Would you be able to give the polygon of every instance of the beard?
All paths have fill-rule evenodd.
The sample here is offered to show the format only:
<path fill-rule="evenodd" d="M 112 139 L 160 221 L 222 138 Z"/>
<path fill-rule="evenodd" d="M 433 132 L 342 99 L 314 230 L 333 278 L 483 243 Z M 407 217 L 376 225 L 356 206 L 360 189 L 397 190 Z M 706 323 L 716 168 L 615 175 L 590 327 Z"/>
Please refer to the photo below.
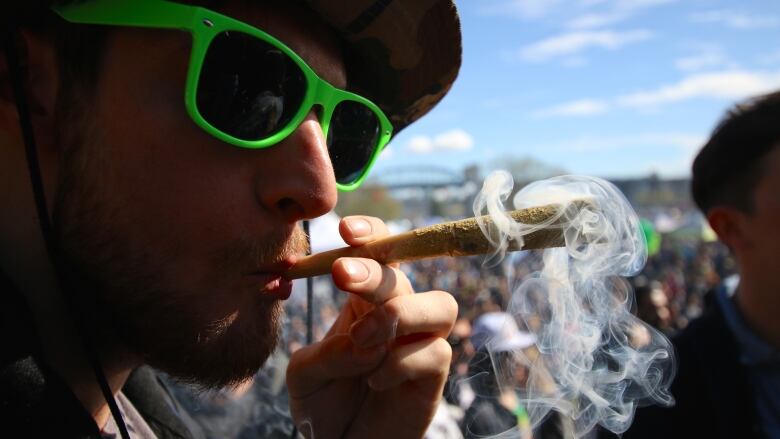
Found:
<path fill-rule="evenodd" d="M 219 248 L 209 252 L 207 273 L 192 273 L 198 286 L 183 286 L 171 273 L 177 259 L 177 246 L 171 243 L 149 246 L 143 227 L 122 219 L 127 217 L 121 196 L 111 192 L 111 168 L 122 165 L 112 163 L 100 147 L 105 141 L 96 126 L 80 118 L 79 106 L 72 102 L 67 111 L 63 110 L 58 130 L 62 155 L 58 190 L 53 210 L 53 225 L 69 280 L 64 287 L 77 304 L 78 312 L 74 317 L 86 323 L 100 352 L 130 356 L 163 371 L 182 381 L 209 389 L 235 385 L 252 377 L 275 349 L 279 337 L 282 306 L 279 300 L 263 294 L 244 275 L 258 267 L 280 261 L 287 257 L 305 252 L 307 245 L 306 237 L 297 226 L 291 232 L 269 231 L 261 238 L 239 237 L 219 244 Z M 170 223 L 172 232 L 178 226 Z"/>

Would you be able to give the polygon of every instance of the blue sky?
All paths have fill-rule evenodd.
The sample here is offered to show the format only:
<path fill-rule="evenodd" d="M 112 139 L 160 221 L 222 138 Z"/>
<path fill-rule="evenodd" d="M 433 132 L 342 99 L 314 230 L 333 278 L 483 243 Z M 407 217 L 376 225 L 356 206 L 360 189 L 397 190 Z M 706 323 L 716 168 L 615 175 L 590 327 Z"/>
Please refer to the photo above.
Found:
<path fill-rule="evenodd" d="M 656 172 L 665 177 L 688 176 L 691 160 L 728 106 L 745 97 L 780 88 L 780 2 L 773 0 L 462 0 L 457 2 L 462 22 L 464 50 L 462 71 L 450 93 L 431 113 L 398 135 L 375 167 L 375 177 L 390 168 L 430 164 L 459 170 L 472 162 L 491 169 L 501 157 L 531 157 L 575 173 L 607 177 L 634 177 Z"/>

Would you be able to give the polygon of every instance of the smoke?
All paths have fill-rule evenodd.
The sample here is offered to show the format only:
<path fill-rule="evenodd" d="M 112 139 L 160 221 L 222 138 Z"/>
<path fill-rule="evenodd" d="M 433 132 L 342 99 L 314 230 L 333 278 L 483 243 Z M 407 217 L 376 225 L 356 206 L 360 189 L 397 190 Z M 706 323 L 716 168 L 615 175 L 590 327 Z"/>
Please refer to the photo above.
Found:
<path fill-rule="evenodd" d="M 507 247 L 512 240 L 522 243 L 523 237 L 540 228 L 559 227 L 565 239 L 565 247 L 545 250 L 543 254 L 543 268 L 522 280 L 513 292 L 508 311 L 537 338 L 535 348 L 500 353 L 495 344 L 487 344 L 495 374 L 502 394 L 512 394 L 528 414 L 532 428 L 537 427 L 554 410 L 570 420 L 569 436 L 581 437 L 598 424 L 616 433 L 623 433 L 631 425 L 636 407 L 651 404 L 672 405 L 674 401 L 668 390 L 676 369 L 669 339 L 630 313 L 634 294 L 624 277 L 637 274 L 647 261 L 646 244 L 636 214 L 625 198 L 612 184 L 597 178 L 578 176 L 562 176 L 530 184 L 514 195 L 512 205 L 515 209 L 552 204 L 559 204 L 559 215 L 540 225 L 517 224 L 507 213 L 504 204 L 514 188 L 510 173 L 499 171 L 488 176 L 474 203 L 475 215 L 490 215 L 492 223 L 482 223 L 480 227 L 496 248 L 493 260 L 505 257 Z"/>

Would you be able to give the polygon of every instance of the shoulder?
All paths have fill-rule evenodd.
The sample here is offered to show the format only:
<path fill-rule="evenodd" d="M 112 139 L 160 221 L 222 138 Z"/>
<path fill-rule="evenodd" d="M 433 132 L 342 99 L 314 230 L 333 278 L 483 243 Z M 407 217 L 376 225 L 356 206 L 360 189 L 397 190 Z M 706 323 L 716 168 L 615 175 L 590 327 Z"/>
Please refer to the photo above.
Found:
<path fill-rule="evenodd" d="M 159 438 L 191 438 L 196 439 L 205 438 L 205 434 L 200 426 L 191 416 L 169 389 L 166 383 L 160 378 L 155 370 L 147 366 L 143 366 L 134 370 L 122 390 L 126 397 L 131 401 L 135 408 Z"/>
<path fill-rule="evenodd" d="M 26 357 L 2 364 L 0 368 L 0 420 L 5 431 L 27 432 L 30 437 L 99 437 L 99 433 L 92 418 L 82 407 L 80 403 L 61 379 L 55 374 L 43 367 L 32 357 Z"/>
<path fill-rule="evenodd" d="M 677 369 L 671 390 L 676 402 L 671 408 L 653 406 L 637 409 L 632 427 L 622 436 L 626 439 L 646 438 L 729 437 L 730 432 L 737 432 L 737 437 L 741 437 L 738 431 L 746 425 L 750 415 L 727 408 L 741 405 L 745 407 L 750 407 L 750 398 L 746 391 L 745 371 L 739 362 L 739 349 L 719 307 L 715 305 L 672 339 L 675 350 Z"/>

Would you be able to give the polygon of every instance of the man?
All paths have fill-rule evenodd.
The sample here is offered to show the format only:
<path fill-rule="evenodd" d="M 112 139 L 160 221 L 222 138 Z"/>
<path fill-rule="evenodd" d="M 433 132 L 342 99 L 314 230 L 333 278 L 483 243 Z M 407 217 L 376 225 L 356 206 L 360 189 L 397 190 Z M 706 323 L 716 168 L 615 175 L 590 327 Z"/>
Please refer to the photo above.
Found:
<path fill-rule="evenodd" d="M 332 210 L 338 190 L 357 187 L 390 136 L 427 112 L 448 91 L 460 65 L 460 35 L 456 11 L 450 0 L 300 2 L 276 1 L 206 1 L 208 9 L 159 0 L 89 0 L 78 2 L 19 2 L 3 15 L 4 54 L 0 62 L 0 256 L 3 325 L 0 400 L 4 431 L 27 437 L 188 437 L 187 420 L 144 364 L 205 387 L 233 386 L 250 378 L 275 348 L 282 300 L 289 296 L 290 284 L 281 274 L 305 252 L 306 241 L 298 223 Z M 452 353 L 445 339 L 458 314 L 456 302 L 445 292 L 415 293 L 397 266 L 382 266 L 368 259 L 340 259 L 332 268 L 335 284 L 352 294 L 324 341 L 297 351 L 287 372 L 291 412 L 300 432 L 309 437 L 420 437 L 438 405 Z M 339 231 L 348 245 L 359 246 L 388 234 L 386 226 L 377 218 L 353 217 L 342 220 Z"/>
<path fill-rule="evenodd" d="M 716 294 L 715 304 L 701 317 L 693 321 L 674 341 L 678 357 L 678 373 L 671 389 L 677 405 L 670 408 L 648 407 L 637 411 L 634 424 L 623 438 L 780 438 L 780 298 L 780 281 L 777 262 L 780 252 L 780 131 L 780 91 L 739 105 L 731 111 L 696 157 L 693 166 L 692 192 L 695 201 L 720 239 L 730 248 L 737 262 L 740 280 L 735 292 L 722 287 Z"/>

